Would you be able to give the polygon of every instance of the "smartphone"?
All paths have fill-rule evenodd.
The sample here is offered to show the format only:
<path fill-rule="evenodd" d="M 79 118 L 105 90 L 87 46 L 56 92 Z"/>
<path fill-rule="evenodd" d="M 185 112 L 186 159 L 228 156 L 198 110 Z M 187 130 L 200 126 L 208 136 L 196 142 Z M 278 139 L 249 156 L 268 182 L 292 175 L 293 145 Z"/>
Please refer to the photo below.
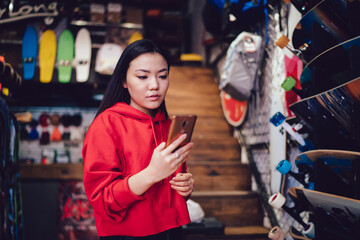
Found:
<path fill-rule="evenodd" d="M 181 134 L 186 133 L 187 135 L 186 139 L 179 145 L 177 149 L 185 145 L 190 142 L 197 117 L 196 115 L 177 115 L 172 117 L 172 121 L 170 127 L 166 147 L 170 144 L 180 136 Z"/>

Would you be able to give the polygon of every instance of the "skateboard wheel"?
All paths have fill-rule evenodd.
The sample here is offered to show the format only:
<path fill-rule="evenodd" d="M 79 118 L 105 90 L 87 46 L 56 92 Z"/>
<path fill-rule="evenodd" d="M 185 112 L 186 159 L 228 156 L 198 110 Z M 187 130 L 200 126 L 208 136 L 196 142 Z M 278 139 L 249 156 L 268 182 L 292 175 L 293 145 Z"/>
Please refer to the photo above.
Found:
<path fill-rule="evenodd" d="M 290 40 L 287 36 L 283 35 L 275 42 L 276 45 L 282 49 L 287 46 L 290 41 Z"/>
<path fill-rule="evenodd" d="M 269 231 L 268 236 L 269 239 L 278 240 L 284 240 L 285 238 L 285 233 L 277 226 L 274 227 Z"/>
<path fill-rule="evenodd" d="M 290 77 L 287 77 L 281 85 L 281 86 L 285 91 L 289 91 L 296 85 L 296 81 L 293 77 L 289 76 Z"/>
<path fill-rule="evenodd" d="M 286 200 L 284 196 L 280 193 L 276 193 L 274 194 L 270 197 L 268 201 L 269 205 L 270 205 L 274 208 L 279 209 L 285 204 Z"/>
<path fill-rule="evenodd" d="M 287 160 L 286 159 L 281 161 L 280 161 L 277 166 L 276 169 L 278 171 L 283 175 L 285 175 L 290 172 L 291 168 L 291 163 Z"/>
<path fill-rule="evenodd" d="M 315 226 L 311 221 L 309 224 L 308 222 L 308 226 L 305 230 L 305 227 L 302 231 L 302 233 L 306 236 L 311 239 L 314 239 L 315 237 Z"/>
<path fill-rule="evenodd" d="M 280 125 L 284 122 L 286 118 L 281 112 L 279 112 L 275 113 L 270 119 L 270 122 L 276 127 Z"/>

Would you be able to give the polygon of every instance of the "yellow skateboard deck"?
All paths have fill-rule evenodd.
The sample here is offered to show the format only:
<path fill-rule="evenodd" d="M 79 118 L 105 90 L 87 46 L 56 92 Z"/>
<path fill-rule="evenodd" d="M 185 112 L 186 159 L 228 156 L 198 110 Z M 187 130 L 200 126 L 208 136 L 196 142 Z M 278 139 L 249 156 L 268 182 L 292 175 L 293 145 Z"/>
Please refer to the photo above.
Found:
<path fill-rule="evenodd" d="M 53 74 L 54 67 L 56 56 L 56 51 L 57 47 L 56 36 L 53 30 L 48 30 L 43 33 L 43 35 L 41 39 L 39 51 L 39 56 L 40 78 L 40 82 L 44 83 L 48 83 L 51 81 Z"/>

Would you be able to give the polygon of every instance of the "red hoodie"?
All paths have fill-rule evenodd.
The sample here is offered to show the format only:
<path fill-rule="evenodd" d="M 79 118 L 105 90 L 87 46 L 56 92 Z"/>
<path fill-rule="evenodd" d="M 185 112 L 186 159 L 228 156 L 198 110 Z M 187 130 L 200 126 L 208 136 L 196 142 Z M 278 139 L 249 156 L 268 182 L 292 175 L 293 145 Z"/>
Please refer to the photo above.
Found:
<path fill-rule="evenodd" d="M 124 103 L 117 103 L 96 117 L 86 135 L 83 146 L 84 172 L 84 185 L 87 196 L 93 208 L 97 229 L 99 236 L 144 236 L 156 234 L 160 232 L 187 224 L 190 220 L 185 199 L 170 187 L 169 180 L 178 173 L 187 171 L 185 163 L 171 176 L 153 185 L 141 196 L 136 195 L 129 189 L 128 178 L 147 167 L 151 159 L 153 151 L 161 142 L 166 141 L 170 122 L 160 110 L 154 119 L 138 110 Z"/>

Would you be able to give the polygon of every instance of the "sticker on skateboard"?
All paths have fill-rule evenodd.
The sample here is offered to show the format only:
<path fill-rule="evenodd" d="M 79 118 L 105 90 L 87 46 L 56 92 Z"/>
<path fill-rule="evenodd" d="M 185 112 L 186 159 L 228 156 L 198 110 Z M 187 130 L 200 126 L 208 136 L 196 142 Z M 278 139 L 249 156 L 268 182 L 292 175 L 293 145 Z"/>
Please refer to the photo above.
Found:
<path fill-rule="evenodd" d="M 92 49 L 92 44 L 90 35 L 89 31 L 85 28 L 81 28 L 77 34 L 75 41 L 75 48 L 76 70 L 76 81 L 79 82 L 84 82 L 88 81 L 90 72 L 90 68 Z"/>
<path fill-rule="evenodd" d="M 58 41 L 57 62 L 58 68 L 57 66 L 58 72 L 58 81 L 61 83 L 66 83 L 70 82 L 72 73 L 72 63 L 74 56 L 74 38 L 72 33 L 70 30 L 66 29 L 61 34 Z"/>
<path fill-rule="evenodd" d="M 29 80 L 33 78 L 35 73 L 35 69 L 37 60 L 38 48 L 38 40 L 37 33 L 34 27 L 30 26 L 26 28 L 22 41 L 22 58 L 23 72 L 23 76 L 24 80 Z"/>
<path fill-rule="evenodd" d="M 57 45 L 56 36 L 53 30 L 46 30 L 43 34 L 40 41 L 39 54 L 39 58 L 40 78 L 40 82 L 44 83 L 48 83 L 52 80 L 56 55 Z"/>

